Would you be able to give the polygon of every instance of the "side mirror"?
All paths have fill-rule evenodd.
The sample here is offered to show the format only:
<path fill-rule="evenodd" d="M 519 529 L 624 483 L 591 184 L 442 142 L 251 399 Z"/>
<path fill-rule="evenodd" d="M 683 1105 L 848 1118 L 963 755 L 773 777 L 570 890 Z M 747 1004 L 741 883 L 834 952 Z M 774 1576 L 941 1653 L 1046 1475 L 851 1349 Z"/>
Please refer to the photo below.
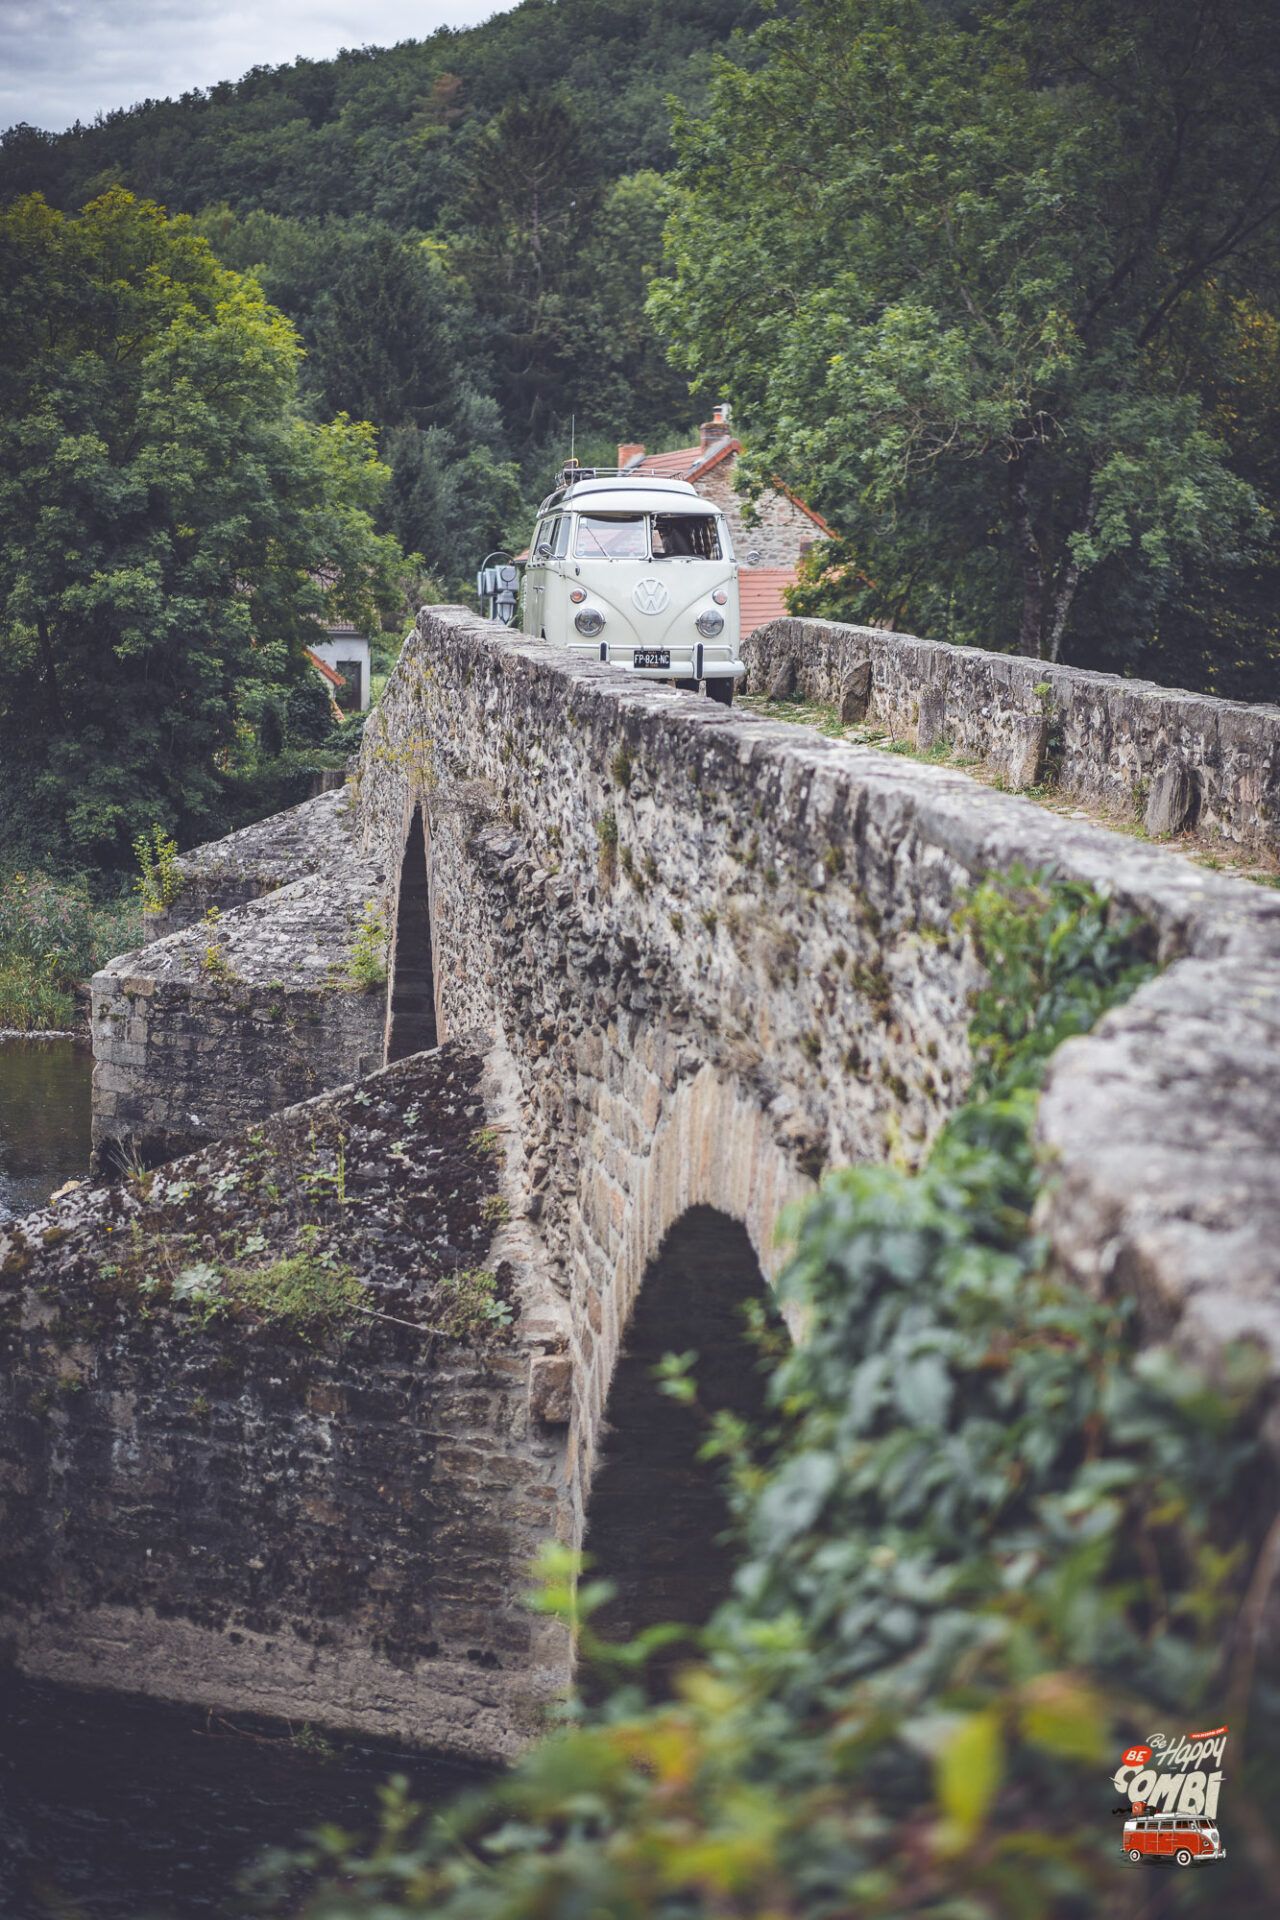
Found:
<path fill-rule="evenodd" d="M 536 558 L 551 557 L 553 553 L 553 548 L 550 542 L 544 541 L 539 543 L 535 550 Z"/>
<path fill-rule="evenodd" d="M 749 566 L 756 567 L 761 563 L 762 555 L 760 551 L 754 548 L 747 551 L 745 555 L 745 560 Z"/>

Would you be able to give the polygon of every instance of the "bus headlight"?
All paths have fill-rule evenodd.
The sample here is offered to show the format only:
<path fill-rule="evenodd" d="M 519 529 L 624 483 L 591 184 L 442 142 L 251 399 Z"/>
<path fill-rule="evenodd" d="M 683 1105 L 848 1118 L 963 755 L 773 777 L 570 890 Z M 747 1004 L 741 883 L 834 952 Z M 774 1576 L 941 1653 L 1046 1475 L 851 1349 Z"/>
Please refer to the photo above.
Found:
<path fill-rule="evenodd" d="M 598 609 L 587 607 L 576 613 L 574 622 L 576 629 L 585 636 L 594 636 L 600 633 L 605 623 L 604 616 Z"/>
<path fill-rule="evenodd" d="M 699 632 L 705 637 L 711 637 L 718 634 L 723 630 L 725 623 L 723 614 L 718 610 L 713 608 L 705 611 L 698 616 L 695 624 Z"/>

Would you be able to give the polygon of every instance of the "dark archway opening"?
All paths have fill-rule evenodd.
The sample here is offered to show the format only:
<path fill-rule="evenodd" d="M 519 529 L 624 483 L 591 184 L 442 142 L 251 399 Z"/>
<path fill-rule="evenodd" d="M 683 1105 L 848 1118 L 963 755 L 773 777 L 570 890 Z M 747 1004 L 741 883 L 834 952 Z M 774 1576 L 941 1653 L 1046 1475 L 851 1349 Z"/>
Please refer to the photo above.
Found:
<path fill-rule="evenodd" d="M 387 1057 L 389 1063 L 438 1045 L 425 836 L 421 809 L 415 811 L 407 840 L 401 877 L 393 953 Z"/>
<path fill-rule="evenodd" d="M 765 1281 L 743 1225 L 710 1207 L 691 1208 L 667 1234 L 643 1281 L 613 1380 L 606 1412 L 607 1424 L 592 1482 L 585 1548 L 591 1559 L 590 1577 L 613 1581 L 617 1595 L 594 1616 L 593 1625 L 607 1638 L 618 1641 L 660 1621 L 702 1625 L 728 1593 L 735 1561 L 734 1547 L 721 1538 L 730 1523 L 719 1464 L 697 1461 L 709 1414 L 726 1409 L 754 1422 L 763 1416 L 767 1373 L 745 1327 L 744 1302 L 765 1296 Z M 661 1391 L 652 1370 L 665 1353 L 697 1350 L 698 1409 L 683 1406 Z M 688 1659 L 687 1647 L 673 1656 Z"/>

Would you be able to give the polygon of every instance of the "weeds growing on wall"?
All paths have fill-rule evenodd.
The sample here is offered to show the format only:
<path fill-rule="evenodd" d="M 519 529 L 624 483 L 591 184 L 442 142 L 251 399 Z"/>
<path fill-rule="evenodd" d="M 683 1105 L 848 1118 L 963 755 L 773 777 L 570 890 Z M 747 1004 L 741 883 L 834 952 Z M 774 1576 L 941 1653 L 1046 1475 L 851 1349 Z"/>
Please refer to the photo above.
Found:
<path fill-rule="evenodd" d="M 753 1434 L 725 1416 L 711 1423 L 705 1453 L 727 1470 L 742 1552 L 733 1596 L 713 1621 L 673 1703 L 652 1706 L 626 1677 L 646 1649 L 614 1656 L 612 1695 L 592 1712 L 579 1706 L 496 1787 L 427 1819 L 389 1790 L 381 1835 L 366 1852 L 334 1833 L 268 1865 L 258 1883 L 269 1899 L 312 1889 L 305 1913 L 330 1920 L 425 1912 L 455 1920 L 858 1915 L 861 1920 L 1073 1920 L 1130 1913 L 1148 1888 L 1122 1860 L 1109 1780 L 1123 1746 L 1156 1726 L 1230 1720 L 1245 1749 L 1229 1790 L 1240 1837 L 1224 1865 L 1179 1881 L 1176 1910 L 1262 1917 L 1276 1857 L 1263 1814 L 1279 1785 L 1265 1760 L 1279 1697 L 1259 1685 L 1242 1729 L 1258 1630 L 1240 1602 L 1255 1563 L 1256 1515 L 1272 1506 L 1254 1433 L 1258 1362 L 1241 1349 L 1215 1388 L 1160 1349 L 1139 1353 L 1130 1302 L 1093 1300 L 1049 1272 L 1030 1214 L 1042 1179 L 1030 1138 L 1038 1085 L 1053 1046 L 1126 998 L 1151 970 L 1143 931 L 1086 890 L 1023 875 L 979 887 L 960 912 L 991 977 L 973 1006 L 974 1087 L 918 1174 L 870 1166 L 836 1171 L 791 1222 L 795 1247 L 779 1286 L 807 1329 L 795 1348 L 770 1335 L 772 1428 Z M 588 1652 L 600 1586 L 579 1586 L 564 1553 L 550 1557 L 541 1605 L 564 1616 Z M 697 1384 L 682 1358 L 662 1369 L 668 1390 L 687 1400 Z"/>
<path fill-rule="evenodd" d="M 375 991 L 386 983 L 389 936 L 385 916 L 376 900 L 366 901 L 348 963 L 348 971 L 351 983 L 367 993 Z"/>
<path fill-rule="evenodd" d="M 223 1318 L 250 1319 L 288 1331 L 308 1344 L 349 1337 L 365 1307 L 366 1289 L 350 1268 L 315 1243 L 305 1243 L 297 1253 L 263 1264 L 234 1264 L 205 1260 L 180 1265 L 160 1256 L 160 1248 L 149 1248 L 159 1270 L 143 1277 L 137 1285 L 143 1301 L 156 1294 L 185 1311 L 194 1327 L 203 1327 Z"/>
<path fill-rule="evenodd" d="M 436 1313 L 438 1327 L 447 1339 L 483 1339 L 510 1325 L 515 1317 L 512 1305 L 499 1294 L 496 1274 L 490 1269 L 473 1268 L 442 1275 L 439 1282 L 439 1302 Z"/>
<path fill-rule="evenodd" d="M 230 1300 L 265 1319 L 278 1322 L 306 1337 L 331 1336 L 352 1330 L 364 1303 L 366 1290 L 351 1269 L 306 1250 L 262 1267 L 234 1267 L 223 1275 L 223 1291 Z"/>
<path fill-rule="evenodd" d="M 71 989 L 111 958 L 137 946 L 141 938 L 141 916 L 136 905 L 126 897 L 96 905 L 84 881 L 60 879 L 38 870 L 14 872 L 0 882 L 0 1026 L 26 1031 L 71 1026 L 76 1012 Z"/>
<path fill-rule="evenodd" d="M 138 834 L 132 846 L 141 871 L 134 887 L 141 897 L 144 910 L 150 913 L 159 913 L 165 910 L 180 893 L 186 881 L 178 864 L 177 841 L 165 834 L 162 827 L 154 825 L 149 834 Z"/>

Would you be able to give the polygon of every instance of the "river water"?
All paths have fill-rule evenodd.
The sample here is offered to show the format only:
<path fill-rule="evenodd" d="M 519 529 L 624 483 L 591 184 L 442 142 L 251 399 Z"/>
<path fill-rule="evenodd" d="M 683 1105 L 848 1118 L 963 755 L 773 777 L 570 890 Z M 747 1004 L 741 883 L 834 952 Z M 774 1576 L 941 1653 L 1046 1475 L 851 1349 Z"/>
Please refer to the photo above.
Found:
<path fill-rule="evenodd" d="M 269 1846 L 294 1845 L 310 1828 L 332 1822 L 357 1835 L 376 1829 L 377 1786 L 395 1773 L 407 1775 L 414 1800 L 432 1807 L 482 1776 L 454 1762 L 340 1741 L 331 1760 L 319 1760 L 290 1746 L 285 1728 L 115 1696 L 83 1694 L 7 1676 L 0 1679 L 0 1915 L 10 1920 L 235 1920 L 260 1911 L 235 1894 L 238 1874 Z"/>
<path fill-rule="evenodd" d="M 375 1826 L 376 1789 L 392 1773 L 406 1773 L 416 1800 L 436 1805 L 478 1775 L 451 1762 L 359 1744 L 337 1743 L 332 1759 L 318 1759 L 289 1740 L 290 1729 L 107 1695 L 87 1694 L 18 1679 L 0 1667 L 0 1920 L 238 1920 L 250 1910 L 234 1890 L 239 1873 L 267 1846 L 295 1844 L 305 1830 L 327 1821 L 363 1833 Z M 0 1221 L 44 1204 L 67 1179 L 88 1177 L 92 1056 L 68 1040 L 0 1039 Z"/>
<path fill-rule="evenodd" d="M 0 1220 L 46 1204 L 50 1193 L 70 1178 L 87 1178 L 90 1149 L 90 1086 L 93 1062 L 89 1049 L 68 1039 L 35 1040 L 0 1038 Z"/>

